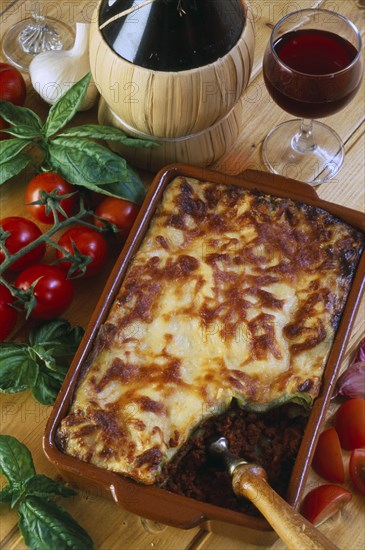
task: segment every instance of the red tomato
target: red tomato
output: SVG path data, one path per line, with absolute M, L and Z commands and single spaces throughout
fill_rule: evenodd
M 21 107 L 24 104 L 26 95 L 26 86 L 24 78 L 18 69 L 9 64 L 0 62 L 0 99 L 10 102 Z M 9 125 L 0 117 L 0 130 L 8 127 Z M 0 139 L 7 139 L 10 135 L 0 132 Z
M 301 507 L 301 513 L 310 522 L 317 526 L 324 522 L 333 515 L 352 498 L 352 493 L 343 487 L 327 484 L 329 485 L 322 485 L 310 491 L 304 498 Z
M 359 448 L 352 451 L 349 464 L 349 471 L 351 480 L 353 484 L 360 493 L 365 496 L 365 448 Z
M 133 224 L 138 214 L 140 207 L 137 205 L 129 201 L 112 197 L 106 197 L 98 206 L 95 212 L 96 215 L 116 225 L 121 230 L 119 234 L 122 241 L 126 239 Z M 101 221 L 96 219 L 95 224 L 99 226 L 104 225 Z
M 102 234 L 96 230 L 80 225 L 78 225 L 65 232 L 59 239 L 58 244 L 67 250 L 70 254 L 75 255 L 74 247 L 76 247 L 81 254 L 85 256 L 89 256 L 91 260 L 86 266 L 86 270 L 84 274 L 86 277 L 95 275 L 100 272 L 104 265 L 108 254 L 108 250 L 106 241 Z M 72 264 L 66 260 L 58 265 L 68 271 Z M 64 258 L 65 254 L 56 249 L 56 255 L 58 259 Z M 82 271 L 78 270 L 73 275 L 80 275 Z
M 25 196 L 25 201 L 27 204 L 27 209 L 34 218 L 43 223 L 49 224 L 53 223 L 54 219 L 51 211 L 48 215 L 46 212 L 45 206 L 41 204 L 35 205 L 28 204 L 37 201 L 41 198 L 40 195 L 42 191 L 49 193 L 56 189 L 56 195 L 65 195 L 73 193 L 73 195 L 60 201 L 60 205 L 68 217 L 73 214 L 78 200 L 77 197 L 77 189 L 56 173 L 52 172 L 44 172 L 34 177 L 27 185 Z M 65 217 L 59 213 L 59 219 L 61 220 L 65 219 Z
M 26 86 L 25 81 L 20 71 L 10 64 L 1 62 L 0 65 L 0 99 L 11 102 L 15 105 L 21 106 L 24 104 L 26 96 Z
M 338 434 L 342 448 L 349 450 L 365 446 L 365 400 L 361 398 L 355 398 L 347 401 L 342 404 L 335 415 L 334 426 Z
M 336 483 L 344 483 L 345 477 L 344 467 L 342 457 L 342 453 L 338 434 L 334 428 L 329 428 L 321 433 L 319 437 L 312 464 L 313 469 L 321 476 L 328 481 Z
M 14 328 L 16 323 L 17 317 L 17 312 L 15 308 L 11 306 L 15 299 L 10 292 L 4 285 L 0 284 L 0 317 L 1 321 L 0 326 L 0 341 L 4 340 L 10 335 Z
M 31 313 L 31 317 L 35 319 L 44 320 L 52 319 L 60 315 L 68 308 L 72 301 L 73 295 L 73 285 L 71 280 L 67 279 L 65 271 L 59 267 L 45 264 L 35 264 L 24 271 L 19 275 L 15 282 L 15 286 L 21 289 L 26 290 L 30 288 L 32 284 L 36 282 L 34 289 L 34 293 L 36 300 L 36 304 Z
M 5 245 L 9 253 L 14 254 L 41 236 L 41 231 L 35 223 L 25 218 L 13 216 L 15 217 L 8 217 L 0 220 L 0 225 L 5 232 L 9 232 L 11 234 L 6 238 Z M 20 271 L 29 266 L 40 261 L 43 258 L 46 248 L 45 242 L 39 245 L 14 262 L 9 268 L 13 270 Z M 5 255 L 0 249 L 0 264 L 5 260 Z

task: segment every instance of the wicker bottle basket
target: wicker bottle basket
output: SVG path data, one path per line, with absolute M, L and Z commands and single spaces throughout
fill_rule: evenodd
M 227 116 L 211 127 L 196 134 L 175 138 L 165 138 L 155 139 L 160 147 L 152 148 L 136 148 L 124 146 L 120 143 L 113 141 L 108 143 L 110 148 L 121 155 L 133 166 L 154 172 L 159 170 L 163 167 L 174 162 L 188 162 L 194 165 L 204 167 L 212 164 L 230 150 L 242 129 L 241 119 L 244 105 L 240 99 Z M 116 127 L 124 131 L 127 135 L 138 138 L 147 139 L 151 137 L 126 126 L 123 122 L 108 106 L 105 100 L 100 98 L 98 116 L 99 123 Z
M 90 31 L 90 65 L 94 80 L 102 98 L 99 113 L 99 121 L 121 127 L 130 135 L 148 138 L 154 138 L 162 144 L 158 153 L 154 150 L 149 152 L 138 150 L 135 155 L 137 166 L 154 169 L 161 167 L 164 161 L 182 161 L 205 166 L 220 158 L 238 135 L 241 105 L 240 99 L 248 83 L 253 62 L 254 44 L 254 22 L 250 6 L 246 0 L 240 0 L 245 16 L 243 30 L 236 44 L 224 56 L 209 64 L 188 70 L 168 71 L 153 70 L 131 63 L 116 53 L 107 42 L 100 28 L 100 18 L 94 16 Z

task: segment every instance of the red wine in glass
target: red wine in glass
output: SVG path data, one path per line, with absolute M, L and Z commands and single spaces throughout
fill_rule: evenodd
M 281 65 L 277 63 L 274 55 L 264 66 L 264 77 L 267 88 L 274 101 L 284 110 L 294 115 L 306 118 L 319 118 L 331 115 L 342 109 L 356 94 L 361 84 L 361 67 L 355 63 L 351 70 L 347 71 L 345 77 L 342 73 L 354 60 L 358 53 L 356 48 L 347 40 L 329 31 L 305 29 L 306 30 L 290 31 L 275 41 L 274 50 L 277 57 L 286 65 L 301 74 L 297 76 L 292 74 L 289 79 L 286 70 L 282 70 Z M 317 85 L 313 87 L 313 81 L 310 75 L 324 76 L 322 80 L 316 79 Z M 331 78 L 324 78 L 329 74 Z
M 272 130 L 264 142 L 263 155 L 265 162 L 273 172 L 289 175 L 284 170 L 297 169 L 296 177 L 313 184 L 317 184 L 331 178 L 339 169 L 343 160 L 343 146 L 340 139 L 332 129 L 322 123 L 304 120 L 329 116 L 344 108 L 355 96 L 361 84 L 363 68 L 361 53 L 361 39 L 357 29 L 350 21 L 338 14 L 325 10 L 308 9 L 290 14 L 282 19 L 273 29 L 270 42 L 265 53 L 263 67 L 264 80 L 269 93 L 274 101 L 285 111 L 293 115 L 301 117 L 302 121 L 289 121 Z

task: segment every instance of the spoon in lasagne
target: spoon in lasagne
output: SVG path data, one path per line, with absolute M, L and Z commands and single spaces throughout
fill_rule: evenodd
M 218 437 L 209 444 L 208 451 L 211 456 L 223 463 L 232 478 L 232 486 L 235 493 L 238 497 L 245 497 L 253 503 L 266 519 L 290 550 L 334 550 L 338 548 L 309 522 L 303 517 L 273 490 L 267 481 L 264 469 L 260 466 L 250 463 L 236 456 L 229 452 L 227 439 L 223 437 Z

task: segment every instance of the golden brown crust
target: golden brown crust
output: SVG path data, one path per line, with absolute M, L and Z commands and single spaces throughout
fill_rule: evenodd
M 153 483 L 164 462 L 170 460 L 200 422 L 211 415 L 221 413 L 235 397 L 244 406 L 264 408 L 297 395 L 317 397 L 324 367 L 363 245 L 363 237 L 354 229 L 323 210 L 289 200 L 233 187 L 179 177 L 169 185 L 140 248 L 135 256 L 106 322 L 100 331 L 94 351 L 78 388 L 72 408 L 59 430 L 59 438 L 66 452 L 147 483 Z

